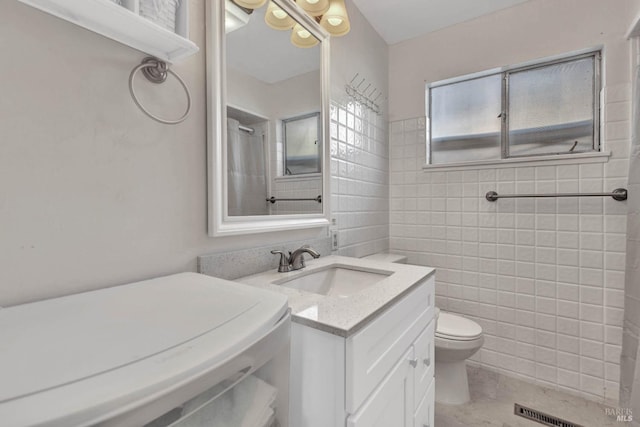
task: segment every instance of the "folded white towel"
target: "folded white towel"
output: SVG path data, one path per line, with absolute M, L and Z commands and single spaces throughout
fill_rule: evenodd
M 275 419 L 273 407 L 277 394 L 277 389 L 254 376 L 249 376 L 236 386 L 213 401 L 174 424 L 175 427 L 199 427 L 203 426 L 220 427 L 270 427 Z
M 271 413 L 277 394 L 277 389 L 258 378 L 254 376 L 250 376 L 231 390 L 232 394 L 232 400 L 234 408 L 234 412 L 239 412 L 241 421 L 238 427 L 262 427 L 265 415 Z

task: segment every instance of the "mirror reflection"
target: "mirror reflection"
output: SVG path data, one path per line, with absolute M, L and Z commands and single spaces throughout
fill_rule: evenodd
M 274 3 L 270 2 L 255 10 L 241 8 L 230 0 L 226 0 L 225 27 L 226 36 L 227 128 L 226 155 L 227 175 L 227 212 L 229 216 L 312 214 L 322 213 L 322 171 L 321 78 L 321 47 L 317 39 L 301 25 L 293 21 L 283 24 L 290 17 Z
M 322 154 L 320 141 L 321 117 L 319 112 L 301 116 L 295 117 L 283 120 L 283 144 L 285 151 L 284 175 L 302 175 L 321 172 L 321 162 Z

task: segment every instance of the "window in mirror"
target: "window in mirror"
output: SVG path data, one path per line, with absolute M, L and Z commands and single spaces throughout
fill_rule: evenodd
M 285 152 L 284 161 L 285 159 L 284 169 L 285 175 L 298 175 L 316 173 L 321 173 L 322 145 L 321 125 L 320 112 L 289 118 L 282 121 Z

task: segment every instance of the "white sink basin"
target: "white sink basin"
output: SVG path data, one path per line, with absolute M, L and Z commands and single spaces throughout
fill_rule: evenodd
M 278 285 L 317 294 L 344 298 L 369 287 L 385 279 L 393 273 L 392 271 L 365 269 L 358 267 L 343 265 L 329 265 L 308 272 L 304 272 L 298 275 L 294 278 L 287 278 L 273 282 Z

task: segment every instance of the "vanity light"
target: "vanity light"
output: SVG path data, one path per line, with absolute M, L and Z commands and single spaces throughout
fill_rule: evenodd
M 301 24 L 296 23 L 292 31 L 291 37 L 291 41 L 296 47 L 305 48 L 309 48 L 317 45 L 319 42 L 309 31 L 300 25 Z
M 314 17 L 322 15 L 328 11 L 330 5 L 329 0 L 296 0 L 297 5 L 304 9 L 307 14 Z
M 322 17 L 320 24 L 333 36 L 342 36 L 348 33 L 350 29 L 350 24 L 345 5 L 344 0 L 329 0 L 330 4 L 329 8 L 326 13 Z
M 262 7 L 266 2 L 266 0 L 234 0 L 235 3 L 239 6 L 250 9 L 256 9 Z
M 265 15 L 265 21 L 268 26 L 274 29 L 279 30 L 288 30 L 294 27 L 295 21 L 288 14 L 272 1 L 270 1 L 267 11 Z

